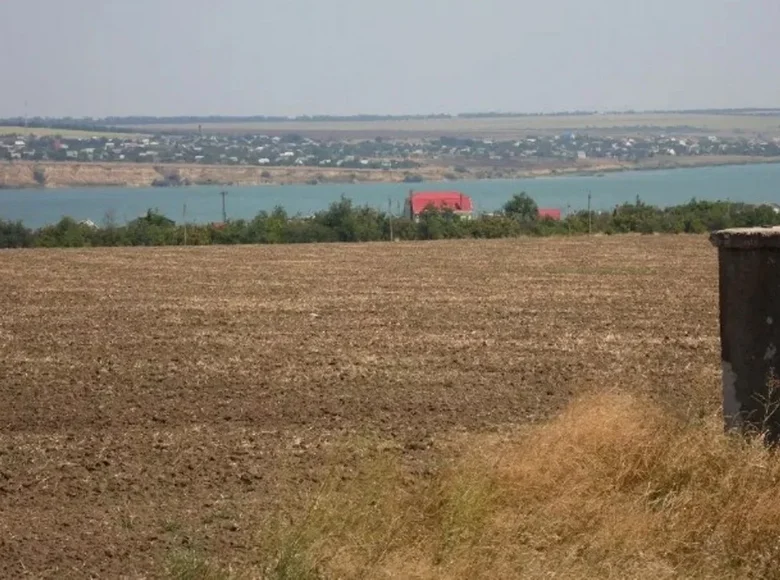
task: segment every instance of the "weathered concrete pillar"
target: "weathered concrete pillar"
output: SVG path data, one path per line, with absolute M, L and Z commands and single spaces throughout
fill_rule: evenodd
M 780 368 L 780 233 L 780 227 L 724 229 L 712 234 L 710 240 L 719 250 L 720 324 L 723 400 L 723 410 L 726 429 L 738 429 L 746 432 L 759 431 L 766 434 L 768 443 L 776 443 L 780 438 L 780 389 L 775 381 Z

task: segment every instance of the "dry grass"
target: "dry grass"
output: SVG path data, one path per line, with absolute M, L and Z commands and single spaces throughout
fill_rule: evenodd
M 718 415 L 697 421 L 683 420 L 657 404 L 630 394 L 605 394 L 578 399 L 560 416 L 544 424 L 504 437 L 467 437 L 462 443 L 463 455 L 458 462 L 442 467 L 435 476 L 410 478 L 395 462 L 383 460 L 366 463 L 360 478 L 316 495 L 303 519 L 281 532 L 274 531 L 265 574 L 273 578 L 662 578 L 775 578 L 780 564 L 780 460 L 758 443 L 724 436 Z

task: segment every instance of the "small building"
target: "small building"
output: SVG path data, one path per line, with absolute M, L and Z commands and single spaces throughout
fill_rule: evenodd
M 473 203 L 470 197 L 460 192 L 452 191 L 414 192 L 410 191 L 410 194 L 406 201 L 404 214 L 411 219 L 415 219 L 427 208 L 431 207 L 439 211 L 446 210 L 450 210 L 457 215 L 464 217 L 471 217 L 473 210 Z
M 538 219 L 551 219 L 556 221 L 560 221 L 561 217 L 561 210 L 553 208 L 538 208 Z

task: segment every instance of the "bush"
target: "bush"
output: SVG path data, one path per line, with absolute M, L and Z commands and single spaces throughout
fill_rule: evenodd
M 33 177 L 35 181 L 38 185 L 43 186 L 46 184 L 47 181 L 46 170 L 40 167 L 35 167 L 33 171 Z
M 33 234 L 33 245 L 41 247 L 78 247 L 91 246 L 93 238 L 100 239 L 95 235 L 97 230 L 87 225 L 78 223 L 72 218 L 65 216 L 57 224 L 44 227 Z

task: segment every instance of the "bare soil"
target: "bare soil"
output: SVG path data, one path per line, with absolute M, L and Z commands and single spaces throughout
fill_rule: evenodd
M 716 253 L 703 236 L 623 236 L 561 239 L 305 246 L 3 251 L 0 258 L 0 578 L 160 577 L 167 559 L 179 549 L 201 550 L 232 566 L 257 565 L 256 547 L 269 514 L 282 508 L 294 510 L 302 496 L 318 486 L 337 460 L 346 478 L 363 454 L 393 450 L 416 473 L 425 473 L 464 434 L 494 433 L 543 420 L 586 391 L 619 388 L 641 393 L 683 409 L 712 407 L 719 393 Z
M 609 159 L 592 159 L 573 161 L 546 159 L 521 159 L 492 162 L 466 163 L 466 173 L 457 173 L 454 167 L 464 165 L 459 159 L 420 160 L 423 166 L 409 170 L 347 169 L 340 168 L 235 166 L 217 165 L 80 162 L 0 162 L 0 189 L 9 188 L 126 187 L 149 187 L 171 175 L 177 175 L 183 182 L 195 185 L 250 186 L 323 183 L 401 183 L 410 175 L 418 176 L 426 181 L 447 181 L 483 179 L 514 179 L 578 174 L 593 175 L 608 172 L 765 163 L 780 163 L 780 158 L 730 155 L 721 156 L 657 157 L 637 162 L 620 161 Z M 43 186 L 39 180 L 43 174 Z

